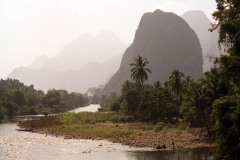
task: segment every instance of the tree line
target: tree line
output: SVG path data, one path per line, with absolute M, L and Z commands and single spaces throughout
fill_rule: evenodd
M 0 82 L 0 121 L 4 119 L 10 119 L 18 115 L 31 115 L 42 114 L 47 115 L 53 113 L 57 113 L 62 112 L 78 107 L 84 106 L 89 104 L 88 96 L 78 93 L 73 93 L 75 92 L 69 93 L 64 90 L 57 90 L 53 89 L 49 90 L 45 94 L 43 91 L 34 89 L 34 85 L 26 86 L 22 83 L 17 80 L 9 79 L 5 80 L 1 79 Z

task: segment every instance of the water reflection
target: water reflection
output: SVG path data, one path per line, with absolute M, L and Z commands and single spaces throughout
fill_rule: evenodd
M 94 152 L 86 154 L 74 155 L 71 156 L 71 159 L 78 159 L 78 158 L 86 160 L 104 160 L 108 159 L 121 160 L 213 160 L 214 158 L 214 154 L 213 150 L 201 149 L 197 149 L 195 150 L 175 151 L 128 151 L 118 150 L 107 152 Z M 65 159 L 63 158 L 67 156 L 62 155 L 63 156 L 58 156 L 59 159 Z
M 129 152 L 125 152 L 128 154 L 128 158 L 132 160 L 170 160 L 168 159 L 175 160 L 212 160 L 215 158 L 214 155 L 214 150 L 212 149 L 192 149 L 194 150 L 189 150 L 171 151 L 141 151 Z

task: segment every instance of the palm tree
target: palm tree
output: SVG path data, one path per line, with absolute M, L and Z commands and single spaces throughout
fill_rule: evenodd
M 212 104 L 214 100 L 213 98 L 215 93 L 214 92 L 209 86 L 209 82 L 202 78 L 195 82 L 186 90 L 184 95 L 184 99 L 180 108 L 180 113 L 184 116 L 185 120 L 195 127 L 201 127 L 201 128 L 205 126 L 207 130 L 208 134 L 209 137 L 210 135 L 210 129 L 213 124 L 212 111 Z
M 187 87 L 191 85 L 191 83 L 192 85 L 194 81 L 192 77 L 188 76 L 186 77 L 185 78 L 184 83 L 185 87 Z
M 171 86 L 171 90 L 174 92 L 175 92 L 176 95 L 179 100 L 180 92 L 182 90 L 184 78 L 185 77 L 183 73 L 178 70 L 174 70 L 171 74 L 169 78 L 169 85 Z
M 136 58 L 134 58 L 134 63 L 132 63 L 129 65 L 134 67 L 131 70 L 131 77 L 134 81 L 138 83 L 142 86 L 143 86 L 144 82 L 148 80 L 148 73 L 151 73 L 151 70 L 145 67 L 149 63 L 146 58 L 142 58 L 144 57 L 138 55 L 138 57 Z

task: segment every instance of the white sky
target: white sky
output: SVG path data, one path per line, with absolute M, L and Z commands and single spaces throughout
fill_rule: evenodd
M 216 8 L 215 0 L 0 0 L 0 78 L 4 78 L 15 68 L 21 66 L 29 66 L 38 56 L 45 55 L 51 57 L 57 54 L 62 48 L 66 44 L 74 40 L 83 33 L 90 33 L 94 36 L 104 30 L 115 32 L 120 39 L 127 44 L 131 43 L 133 39 L 141 17 L 146 12 L 152 12 L 156 9 L 160 9 L 164 11 L 173 12 L 181 16 L 186 11 L 199 9 L 204 11 L 211 20 L 211 14 Z

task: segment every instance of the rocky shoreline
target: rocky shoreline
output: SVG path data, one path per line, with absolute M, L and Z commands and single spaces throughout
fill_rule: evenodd
M 91 136 L 71 134 L 64 134 L 60 132 L 56 131 L 52 131 L 51 129 L 47 128 L 42 128 L 31 131 L 43 134 L 48 135 L 59 137 L 64 137 L 64 139 L 83 139 L 102 140 L 106 140 L 110 141 L 114 143 L 122 143 L 120 144 L 136 147 L 141 147 L 139 148 L 145 147 L 154 149 L 171 150 L 189 149 L 202 148 L 211 148 L 216 147 L 216 143 L 208 139 L 205 132 L 199 128 L 190 129 L 189 128 L 179 131 L 179 129 L 173 127 L 163 131 L 157 132 L 152 130 L 148 130 L 134 129 L 132 134 L 130 136 L 114 137 L 95 136 Z M 124 124 L 106 123 L 96 124 L 101 125 L 105 127 L 123 127 L 130 124 L 122 123 Z

